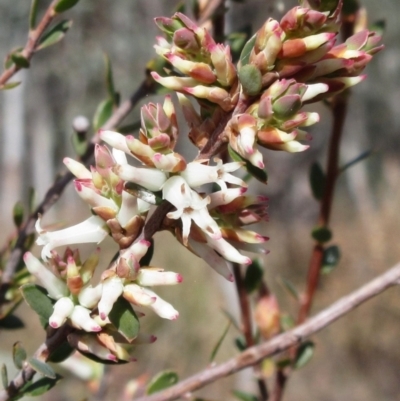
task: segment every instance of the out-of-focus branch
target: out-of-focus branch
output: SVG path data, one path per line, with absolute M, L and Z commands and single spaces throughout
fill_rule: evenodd
M 28 236 L 34 232 L 34 226 L 39 214 L 43 214 L 58 200 L 66 186 L 74 177 L 70 172 L 66 172 L 58 177 L 47 192 L 44 198 L 35 210 L 31 214 L 20 229 L 14 246 L 1 277 L 0 292 L 0 305 L 4 303 L 5 295 L 12 281 L 13 277 L 26 249 L 26 241 Z M 124 102 L 117 108 L 109 119 L 102 128 L 107 130 L 112 129 L 119 125 L 137 103 L 140 99 L 153 92 L 154 88 L 154 82 L 149 74 L 146 74 L 146 77 L 138 88 L 129 99 Z M 91 162 L 93 155 L 95 142 L 99 139 L 96 136 L 88 147 L 85 153 L 81 158 L 81 161 L 86 164 Z
M 54 0 L 49 6 L 46 11 L 36 28 L 29 30 L 28 38 L 25 46 L 21 52 L 21 55 L 29 61 L 30 61 L 32 57 L 37 49 L 40 39 L 44 32 L 53 20 L 58 14 L 53 10 L 58 0 Z M 7 81 L 17 73 L 21 68 L 15 64 L 13 64 L 2 73 L 0 77 L 0 86 L 4 85 Z
M 324 328 L 351 311 L 371 298 L 381 293 L 390 287 L 400 284 L 400 263 L 389 270 L 350 294 L 340 299 L 304 323 L 291 330 L 279 335 L 260 345 L 249 348 L 237 356 L 221 364 L 206 369 L 186 379 L 171 387 L 152 395 L 138 398 L 134 401 L 165 401 L 174 400 L 189 392 L 199 389 L 219 379 L 230 375 L 236 372 L 258 363 L 265 358 L 277 354 L 298 344 L 308 337 Z
M 74 329 L 67 325 L 65 325 L 56 330 L 52 329 L 52 335 L 48 336 L 46 340 L 36 351 L 33 356 L 34 358 L 44 362 L 48 359 L 52 352 L 56 350 L 65 340 L 67 337 Z M 23 367 L 5 389 L 0 392 L 0 401 L 6 401 L 11 399 L 16 396 L 25 384 L 32 380 L 36 372 L 26 361 Z

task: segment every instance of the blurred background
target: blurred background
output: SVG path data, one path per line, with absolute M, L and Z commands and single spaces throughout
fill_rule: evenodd
M 16 200 L 27 202 L 29 187 L 34 186 L 39 202 L 59 171 L 63 171 L 62 158 L 75 156 L 71 143 L 73 117 L 82 115 L 92 119 L 97 106 L 106 97 L 104 53 L 108 54 L 112 62 L 116 87 L 123 100 L 129 97 L 142 81 L 146 64 L 154 55 L 154 37 L 159 34 L 153 20 L 154 16 L 171 16 L 179 2 L 156 0 L 83 0 L 65 16 L 73 20 L 73 26 L 62 42 L 39 53 L 34 58 L 30 69 L 18 74 L 23 84 L 13 90 L 0 92 L 0 206 L 1 244 L 14 232 L 11 213 Z M 316 312 L 390 267 L 400 260 L 400 173 L 400 67 L 399 25 L 400 5 L 399 0 L 363 0 L 371 24 L 379 20 L 387 22 L 384 36 L 385 50 L 377 55 L 367 69 L 368 79 L 353 89 L 341 150 L 341 162 L 345 163 L 367 150 L 375 150 L 372 156 L 348 170 L 339 178 L 332 215 L 333 244 L 340 246 L 342 256 L 339 266 L 330 274 L 322 278 L 313 308 Z M 312 362 L 291 376 L 284 400 L 353 401 L 400 400 L 400 290 L 395 288 L 374 299 L 315 336 L 316 349 Z M 224 309 L 238 318 L 238 304 L 233 284 L 224 281 L 210 268 L 183 248 L 169 234 L 161 233 L 156 236 L 156 253 L 152 264 L 184 274 L 184 282 L 178 286 L 161 289 L 160 294 L 180 311 L 180 318 L 173 323 L 149 316 L 142 320 L 143 331 L 158 336 L 156 343 L 138 348 L 137 363 L 109 368 L 106 398 L 122 399 L 122 383 L 140 376 L 150 377 L 162 369 L 174 369 L 182 379 L 207 366 L 213 348 L 227 325 Z M 330 111 L 322 104 L 316 107 L 322 121 L 312 128 L 313 139 L 311 149 L 299 155 L 268 151 L 264 152 L 269 181 L 267 186 L 254 186 L 254 190 L 270 198 L 270 222 L 261 228 L 271 239 L 267 244 L 270 254 L 263 258 L 266 279 L 279 301 L 282 311 L 295 315 L 298 306 L 279 283 L 282 277 L 291 280 L 302 292 L 313 243 L 310 233 L 317 220 L 318 204 L 312 197 L 308 180 L 309 168 L 316 160 L 324 165 L 331 123 Z M 269 16 L 280 18 L 296 1 L 248 0 L 244 2 L 229 2 L 227 18 L 232 27 L 242 28 L 250 24 L 255 32 Z M 0 4 L 0 54 L 4 57 L 12 49 L 26 43 L 29 3 L 4 0 Z M 26 323 L 28 330 L 0 334 L 0 363 L 5 363 L 12 369 L 10 346 L 19 339 L 32 354 L 41 341 L 38 318 L 23 304 L 18 314 Z M 75 224 L 90 215 L 88 209 L 69 186 L 61 199 L 44 218 L 49 223 L 62 221 L 66 225 Z M 198 394 L 215 401 L 234 399 L 230 390 L 257 391 L 250 369 L 200 390 Z M 84 382 L 66 370 L 58 370 L 65 378 L 62 384 L 41 398 L 45 400 L 80 400 L 89 396 Z M 233 341 L 240 334 L 232 326 L 215 360 L 221 362 L 238 352 Z M 104 249 L 104 267 L 115 251 L 110 242 Z M 181 153 L 194 156 L 195 148 L 186 141 Z M 136 107 L 125 123 L 138 121 L 140 107 Z M 140 103 L 159 100 L 153 95 Z M 40 1 L 43 11 L 50 1 Z

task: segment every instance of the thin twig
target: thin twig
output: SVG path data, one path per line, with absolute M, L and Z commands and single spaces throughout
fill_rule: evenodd
M 46 11 L 36 28 L 29 31 L 27 42 L 25 46 L 21 52 L 21 55 L 29 61 L 30 61 L 36 50 L 39 44 L 39 41 L 44 32 L 58 14 L 54 10 L 54 6 L 59 1 L 55 0 L 49 5 Z M 0 79 L 0 87 L 9 81 L 8 80 L 16 74 L 21 68 L 15 64 L 14 64 L 1 73 Z
M 302 342 L 308 337 L 324 328 L 351 311 L 371 298 L 381 293 L 390 287 L 400 284 L 400 263 L 389 270 L 371 281 L 357 290 L 333 303 L 333 304 L 305 322 L 297 327 L 274 338 L 260 345 L 249 348 L 237 356 L 221 364 L 206 369 L 190 377 L 167 389 L 152 395 L 139 398 L 134 401 L 166 401 L 178 399 L 182 395 L 199 389 L 217 380 L 254 365 L 266 358 L 279 353 Z

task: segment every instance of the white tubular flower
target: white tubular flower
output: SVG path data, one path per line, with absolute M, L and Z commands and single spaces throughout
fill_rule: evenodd
M 173 272 L 164 272 L 160 269 L 140 269 L 139 273 L 136 280 L 138 284 L 144 286 L 167 285 L 172 285 L 180 283 L 184 280 L 181 275 Z
M 185 170 L 180 173 L 190 187 L 195 188 L 205 184 L 215 182 L 223 189 L 227 189 L 226 182 L 246 187 L 248 186 L 243 180 L 228 173 L 235 171 L 240 168 L 243 164 L 239 162 L 235 162 L 223 164 L 222 160 L 218 158 L 213 159 L 217 162 L 217 166 L 211 166 L 203 164 L 201 162 L 192 162 L 187 165 Z
M 101 195 L 89 186 L 85 185 L 85 183 L 75 179 L 74 184 L 76 191 L 82 200 L 92 207 L 105 207 L 110 209 L 117 213 L 118 207 L 114 201 Z
M 147 306 L 150 308 L 158 315 L 162 318 L 168 319 L 171 320 L 176 320 L 179 316 L 179 312 L 174 309 L 173 306 L 158 296 L 157 294 L 150 290 L 146 289 L 144 289 L 145 292 L 152 297 L 154 297 L 155 301 L 149 305 Z
M 121 150 L 114 148 L 112 148 L 112 154 L 117 164 L 123 165 L 128 163 L 127 160 L 125 152 Z
M 90 309 L 96 306 L 101 298 L 102 292 L 102 285 L 101 283 L 96 286 L 97 287 L 92 287 L 91 285 L 82 289 L 78 295 L 78 300 L 80 304 L 81 305 L 86 308 Z
M 79 179 L 92 179 L 92 174 L 83 164 L 76 161 L 70 158 L 67 157 L 63 159 L 63 162 L 70 172 Z
M 307 85 L 307 88 L 305 92 L 302 97 L 302 102 L 305 102 L 319 95 L 320 94 L 327 92 L 329 90 L 329 86 L 327 84 L 321 83 L 316 83 L 318 84 L 313 84 Z
M 210 201 L 209 197 L 203 198 L 196 192 L 192 190 L 184 179 L 179 176 L 173 176 L 167 180 L 163 188 L 163 198 L 169 201 L 178 210 L 168 213 L 167 216 L 172 219 L 182 219 L 182 235 L 185 245 L 187 244 L 187 240 L 190 232 L 191 220 L 193 220 L 206 234 L 212 238 L 217 239 L 221 238 L 221 232 L 217 224 L 209 214 L 207 208 Z
M 229 188 L 227 189 L 215 192 L 209 195 L 211 201 L 209 205 L 208 204 L 208 209 L 210 210 L 221 205 L 224 205 L 228 204 L 244 194 L 247 190 L 246 188 Z
M 189 244 L 191 249 L 212 268 L 219 274 L 229 281 L 234 282 L 234 277 L 231 271 L 228 263 L 225 259 L 221 257 L 211 248 L 206 244 L 189 239 Z
M 54 328 L 59 328 L 63 324 L 73 311 L 74 307 L 73 301 L 68 297 L 63 297 L 58 300 L 54 305 L 53 310 L 53 314 L 50 316 L 49 321 L 50 326 Z
M 90 218 L 76 225 L 59 231 L 49 232 L 41 228 L 41 218 L 39 217 L 36 223 L 35 227 L 39 235 L 39 236 L 36 242 L 39 245 L 44 245 L 42 252 L 42 258 L 46 260 L 51 257 L 51 250 L 57 247 L 66 245 L 82 243 L 100 243 L 108 234 L 108 230 L 104 228 L 104 222 L 99 216 L 91 216 Z
M 138 168 L 126 164 L 124 165 L 118 165 L 115 172 L 122 180 L 133 182 L 151 191 L 159 191 L 167 180 L 167 175 L 161 171 L 157 169 L 151 168 Z
M 46 289 L 50 297 L 56 300 L 66 296 L 69 292 L 65 282 L 60 279 L 49 270 L 30 252 L 26 252 L 23 258 L 27 268 L 29 272 L 37 278 Z
M 69 317 L 73 326 L 79 329 L 89 332 L 97 332 L 101 331 L 101 326 L 97 324 L 95 320 L 91 318 L 90 314 L 90 310 L 79 305 L 76 305 L 73 310 Z
M 125 299 L 131 303 L 136 305 L 147 306 L 155 302 L 156 298 L 155 294 L 152 295 L 147 293 L 147 290 L 140 286 L 132 283 L 132 284 L 125 285 L 123 295 Z
M 105 320 L 112 308 L 115 302 L 118 298 L 123 292 L 124 288 L 122 281 L 119 277 L 111 277 L 103 282 L 103 285 L 101 298 L 98 304 L 99 315 L 102 320 Z
M 123 135 L 117 132 L 106 130 L 100 130 L 98 134 L 101 140 L 102 140 L 112 147 L 116 149 L 120 150 L 127 154 L 131 155 L 131 152 L 128 147 L 126 141 L 126 137 Z
M 122 191 L 122 200 L 120 209 L 117 215 L 117 219 L 121 227 L 125 227 L 127 223 L 131 220 L 133 216 L 139 215 L 138 204 L 138 198 L 132 195 L 125 191 Z
M 216 240 L 209 237 L 207 237 L 207 244 L 212 248 L 222 255 L 222 257 L 229 261 L 241 264 L 248 265 L 252 263 L 250 258 L 240 254 L 237 249 L 227 242 L 225 239 L 221 238 Z

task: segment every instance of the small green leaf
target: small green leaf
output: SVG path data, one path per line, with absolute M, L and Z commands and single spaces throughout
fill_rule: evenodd
M 129 342 L 136 338 L 139 332 L 140 324 L 138 319 L 130 303 L 122 297 L 119 297 L 117 301 L 115 302 L 111 311 L 108 316 L 112 324 L 117 328 L 118 332 L 126 338 Z
M 210 358 L 210 362 L 212 362 L 215 358 L 216 355 L 226 336 L 228 332 L 231 325 L 231 323 L 229 320 L 228 323 L 221 336 L 214 347 L 211 354 Z
M 2 364 L 1 369 L 1 376 L 2 384 L 4 389 L 7 389 L 8 385 L 8 375 L 7 368 L 5 364 Z
M 20 329 L 24 327 L 24 324 L 22 320 L 18 317 L 10 314 L 6 316 L 0 320 L 0 328 L 4 329 L 13 330 Z
M 234 396 L 238 399 L 242 401 L 258 401 L 258 398 L 254 395 L 253 394 L 237 390 L 233 390 L 232 392 Z
M 32 187 L 29 188 L 28 198 L 28 202 L 29 212 L 31 213 L 35 210 L 36 206 L 36 192 L 34 188 Z
M 240 56 L 239 63 L 239 69 L 243 68 L 243 67 L 249 63 L 249 60 L 251 52 L 254 47 L 256 40 L 256 34 L 250 38 L 244 46 Z
M 71 8 L 77 4 L 79 0 L 59 0 L 54 7 L 54 11 L 58 13 L 62 13 Z
M 276 364 L 277 368 L 282 369 L 283 369 L 291 365 L 292 363 L 291 359 L 287 358 L 285 358 L 276 362 Z
M 13 346 L 13 362 L 17 369 L 22 369 L 24 361 L 26 360 L 27 356 L 27 354 L 25 350 L 22 346 L 21 342 L 15 342 Z
M 177 374 L 175 372 L 171 371 L 162 371 L 152 378 L 148 385 L 147 384 L 146 393 L 148 395 L 155 393 L 164 389 L 170 387 L 178 382 L 179 379 Z
M 47 296 L 47 292 L 44 288 L 34 284 L 26 284 L 21 287 L 22 294 L 25 300 L 34 311 L 38 314 L 41 319 L 42 323 L 46 321 L 46 327 L 49 319 L 53 312 L 53 303 L 51 299 Z
M 13 211 L 13 217 L 14 223 L 18 229 L 20 227 L 23 221 L 24 217 L 24 208 L 22 202 L 18 201 L 14 206 Z
M 265 184 L 266 184 L 268 180 L 268 176 L 266 171 L 257 167 L 256 167 L 247 160 L 243 158 L 229 146 L 228 147 L 228 152 L 232 160 L 235 161 L 245 162 L 245 166 L 244 166 L 250 175 L 255 178 L 259 181 Z
M 140 262 L 140 266 L 150 266 L 151 261 L 154 253 L 154 240 L 150 238 L 150 242 L 151 244 L 146 253 L 141 259 Z
M 242 336 L 235 338 L 235 344 L 239 351 L 243 351 L 247 348 L 247 344 L 245 338 Z
M 78 156 L 83 156 L 85 153 L 88 147 L 88 141 L 84 136 L 77 134 L 79 133 L 74 132 L 71 137 L 72 143 L 74 150 Z
M 114 102 L 112 98 L 108 98 L 100 103 L 97 108 L 95 114 L 93 118 L 93 125 L 94 131 L 98 131 L 106 122 L 111 116 L 113 111 Z
M 63 39 L 67 31 L 72 27 L 73 21 L 71 20 L 63 20 L 52 28 L 42 36 L 39 43 L 38 50 L 41 50 L 57 43 Z
M 35 358 L 30 358 L 28 361 L 29 365 L 37 372 L 48 378 L 54 379 L 56 378 L 56 374 L 52 368 L 47 364 Z
M 114 101 L 114 105 L 118 106 L 115 102 L 116 98 L 116 96 L 114 84 L 112 67 L 110 57 L 106 54 L 104 54 L 106 70 L 106 87 L 108 92 L 109 98 L 113 99 Z
M 334 245 L 325 249 L 324 252 L 321 270 L 322 275 L 323 274 L 329 274 L 337 265 L 340 259 L 340 250 L 338 246 Z
M 247 268 L 244 279 L 244 283 L 246 291 L 249 294 L 258 289 L 262 281 L 264 271 L 262 266 L 259 260 L 255 259 L 254 259 L 250 265 Z
M 24 387 L 23 395 L 27 396 L 31 396 L 32 397 L 39 396 L 47 392 L 52 388 L 54 387 L 57 382 L 61 379 L 62 379 L 62 376 L 56 373 L 54 378 L 45 377 L 41 378 L 33 383 L 31 383 L 26 387 Z
M 309 178 L 310 178 L 310 183 L 312 192 L 315 199 L 320 200 L 321 200 L 324 194 L 326 178 L 325 174 L 322 169 L 322 168 L 318 162 L 314 162 L 311 166 Z
M 307 364 L 311 359 L 314 353 L 314 347 L 315 349 L 314 343 L 310 341 L 306 341 L 299 346 L 297 352 L 294 364 L 294 369 L 299 369 Z
M 11 59 L 12 61 L 17 67 L 22 68 L 28 68 L 30 67 L 30 63 L 29 60 L 20 53 L 18 52 L 11 54 Z
M 126 364 L 130 361 L 123 360 L 117 359 L 119 360 L 115 361 L 103 359 L 93 354 L 86 352 L 80 351 L 82 350 L 77 350 L 78 352 L 87 358 L 93 361 L 103 365 L 119 365 Z
M 290 295 L 292 295 L 294 299 L 299 300 L 299 295 L 297 290 L 293 283 L 289 280 L 281 276 L 279 281 L 282 285 L 284 289 L 285 288 L 288 291 Z
M 69 357 L 75 350 L 68 342 L 69 341 L 65 341 L 51 353 L 48 359 L 49 362 L 55 363 L 59 363 L 63 361 Z
M 228 35 L 227 40 L 229 44 L 231 50 L 232 56 L 232 58 L 237 60 L 240 56 L 240 54 L 249 36 L 246 32 L 242 30 L 241 32 L 234 32 Z M 249 28 L 248 30 L 251 30 L 251 26 Z
M 371 149 L 362 153 L 358 156 L 344 165 L 339 169 L 339 173 L 343 173 L 346 170 L 358 163 L 366 159 L 375 153 L 375 150 Z
M 29 26 L 30 30 L 33 30 L 35 28 L 36 24 L 37 15 L 38 7 L 38 0 L 32 0 L 31 5 L 29 17 Z
M 330 230 L 326 227 L 322 226 L 323 227 L 317 227 L 313 229 L 311 234 L 313 238 L 317 241 L 321 243 L 324 243 L 330 241 L 332 237 L 332 234 Z
M 19 82 L 10 82 L 0 86 L 0 90 L 9 90 L 14 88 L 20 85 L 21 84 L 20 80 Z
M 244 93 L 250 96 L 254 96 L 258 94 L 261 90 L 262 86 L 262 76 L 260 70 L 256 66 L 251 64 L 247 64 L 240 69 L 238 74 L 240 82 L 243 88 Z
M 280 323 L 283 330 L 284 331 L 286 331 L 294 327 L 296 323 L 292 316 L 291 316 L 288 314 L 281 314 L 280 317 Z

